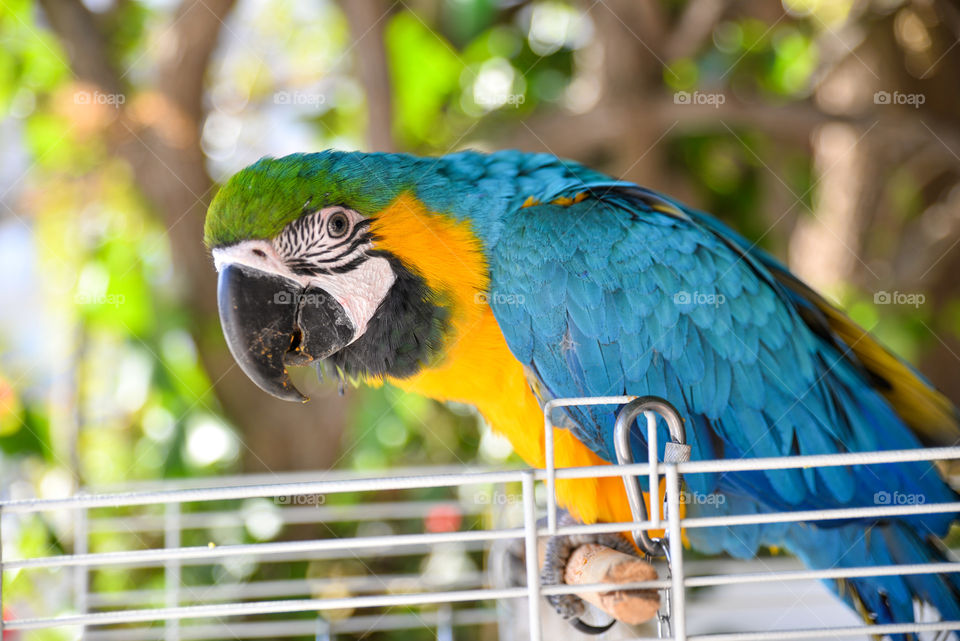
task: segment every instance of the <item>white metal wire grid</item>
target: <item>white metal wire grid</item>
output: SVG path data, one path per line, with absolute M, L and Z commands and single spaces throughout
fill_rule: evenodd
M 546 470 L 459 471 L 424 474 L 409 473 L 377 478 L 329 478 L 325 480 L 246 484 L 80 495 L 63 499 L 0 500 L 0 568 L 3 574 L 72 568 L 74 611 L 0 621 L 0 632 L 70 627 L 85 639 L 107 640 L 313 637 L 326 640 L 338 634 L 434 626 L 438 639 L 451 639 L 456 626 L 490 624 L 502 619 L 489 601 L 526 599 L 528 638 L 540 641 L 542 595 L 611 590 L 611 585 L 545 586 L 539 582 L 537 541 L 545 536 L 666 529 L 670 555 L 669 578 L 617 587 L 663 590 L 670 602 L 670 638 L 719 641 L 864 637 L 871 634 L 932 633 L 960 630 L 960 621 L 938 621 L 882 626 L 851 625 L 687 635 L 687 593 L 695 588 L 795 582 L 834 578 L 960 572 L 960 562 L 806 570 L 795 567 L 749 571 L 729 570 L 687 573 L 680 530 L 694 528 L 960 512 L 960 502 L 878 506 L 709 517 L 680 517 L 681 474 L 859 465 L 960 459 L 960 447 L 805 456 L 566 468 L 553 466 L 553 409 L 573 405 L 624 405 L 636 397 L 598 397 L 553 400 L 545 406 Z M 197 546 L 182 545 L 181 532 L 217 521 L 217 511 L 182 512 L 182 505 L 263 498 L 294 497 L 519 483 L 522 526 L 450 531 Z M 481 572 L 467 572 L 433 590 L 422 576 L 348 577 L 327 580 L 346 595 L 296 599 L 289 596 L 324 592 L 324 578 L 211 584 L 200 589 L 181 587 L 181 572 L 185 566 L 252 559 L 275 563 L 284 560 L 422 554 L 453 544 L 468 550 L 483 550 L 496 541 L 524 541 L 526 586 L 491 587 Z M 637 522 L 558 526 L 554 488 L 557 479 L 648 476 L 652 488 L 665 476 L 666 515 L 662 522 L 656 509 Z M 5 531 L 16 519 L 39 513 L 55 514 L 67 511 L 74 515 L 75 541 L 73 553 L 3 559 Z M 421 501 L 340 506 L 285 506 L 282 519 L 285 524 L 418 517 L 434 504 Z M 89 572 L 103 567 L 164 567 L 164 588 L 91 594 Z M 127 531 L 163 531 L 163 547 L 89 553 L 90 534 L 123 527 Z M 249 617 L 435 604 L 436 610 L 324 619 L 254 620 Z M 546 481 L 546 527 L 538 527 L 535 482 Z M 125 516 L 130 507 L 163 505 L 163 514 Z M 656 422 L 648 414 L 647 427 L 651 451 L 656 453 Z M 106 507 L 117 515 L 91 517 L 89 511 Z M 124 624 L 159 623 L 164 626 L 116 627 Z M 204 619 L 202 624 L 181 625 L 185 619 Z M 163 607 L 144 607 L 162 598 Z

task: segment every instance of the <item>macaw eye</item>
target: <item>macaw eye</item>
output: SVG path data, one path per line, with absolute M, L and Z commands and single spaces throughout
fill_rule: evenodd
M 348 216 L 342 212 L 334 212 L 329 218 L 327 222 L 327 227 L 328 235 L 332 238 L 338 238 L 344 236 L 349 230 L 350 224 Z

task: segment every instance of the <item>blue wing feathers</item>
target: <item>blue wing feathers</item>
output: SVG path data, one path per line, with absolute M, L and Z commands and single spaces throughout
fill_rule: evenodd
M 714 378 L 712 382 L 713 394 L 712 403 L 706 407 L 697 409 L 703 411 L 705 415 L 711 418 L 720 417 L 727 407 L 729 403 L 729 396 L 732 383 L 732 377 L 731 364 L 728 360 L 721 358 L 717 358 L 714 362 Z M 705 383 L 710 385 L 710 381 Z
M 652 192 L 567 165 L 557 170 L 543 155 L 523 160 L 521 184 L 533 189 L 542 202 L 587 191 L 592 197 L 571 206 L 544 204 L 513 211 L 490 254 L 491 289 L 524 296 L 525 305 L 491 304 L 513 354 L 535 371 L 540 383 L 555 396 L 626 394 L 662 396 L 682 410 L 694 458 L 779 456 L 921 446 L 915 435 L 839 344 L 806 325 L 815 306 L 774 277 L 783 267 L 720 222 Z M 956 500 L 930 463 L 919 462 L 873 467 L 835 467 L 687 476 L 685 480 L 690 490 L 721 493 L 727 500 L 721 505 L 688 507 L 695 514 L 739 514 L 777 510 L 872 505 L 878 487 L 899 487 L 922 494 L 928 502 Z M 864 538 L 865 523 L 832 521 L 787 527 L 777 524 L 689 530 L 688 535 L 695 549 L 751 557 L 760 545 L 786 545 L 814 567 L 827 567 L 851 549 L 844 566 L 915 561 L 936 556 L 911 527 L 942 537 L 953 515 L 924 515 L 885 522 Z M 910 595 L 919 595 L 959 618 L 956 581 L 921 575 L 913 578 L 879 577 L 850 582 L 862 603 L 887 621 L 911 620 Z M 615 408 L 570 408 L 571 425 L 578 438 L 608 461 L 616 460 L 611 436 Z M 646 460 L 643 429 L 633 437 L 635 459 Z M 556 172 L 547 182 L 526 182 L 548 168 Z M 887 603 L 870 590 L 887 590 Z
M 692 386 L 702 381 L 705 374 L 705 367 L 702 343 L 699 333 L 694 329 L 688 326 L 682 344 L 679 340 L 679 353 L 674 357 L 670 357 L 671 363 L 678 377 L 685 385 Z M 689 323 L 685 317 L 684 322 Z

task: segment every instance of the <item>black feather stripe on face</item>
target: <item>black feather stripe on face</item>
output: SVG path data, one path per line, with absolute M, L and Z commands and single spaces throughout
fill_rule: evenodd
M 346 256 L 362 245 L 367 244 L 372 240 L 372 235 L 368 233 L 357 234 L 358 229 L 351 233 L 351 242 L 349 246 L 344 249 L 338 251 L 331 257 L 327 257 L 335 250 L 332 247 L 328 250 L 324 251 L 307 253 L 303 255 L 304 259 L 311 260 L 318 265 L 334 263 Z M 352 238 L 355 234 L 357 238 Z
M 439 303 L 422 278 L 409 270 L 395 257 L 385 252 L 370 252 L 388 259 L 395 274 L 396 280 L 370 320 L 366 330 L 358 339 L 328 359 L 348 376 L 405 378 L 415 374 L 426 364 L 434 360 L 442 348 L 444 333 L 449 321 L 449 309 Z
M 323 242 L 329 240 L 323 212 L 317 212 L 291 223 L 277 239 L 276 246 L 279 253 L 290 270 L 298 275 L 313 276 L 324 274 L 330 275 L 346 273 L 362 265 L 369 257 L 367 250 L 372 240 L 372 235 L 369 230 L 370 219 L 362 220 L 355 224 L 343 240 L 331 245 Z

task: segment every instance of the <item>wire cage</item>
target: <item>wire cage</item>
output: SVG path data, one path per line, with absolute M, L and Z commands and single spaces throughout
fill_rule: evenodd
M 809 570 L 790 557 L 768 557 L 752 561 L 698 558 L 682 546 L 682 529 L 959 512 L 960 502 L 876 505 L 851 508 L 690 518 L 680 515 L 682 476 L 694 474 L 960 459 L 960 447 L 730 460 L 688 460 L 679 415 L 660 399 L 622 396 L 552 400 L 544 406 L 546 469 L 444 469 L 396 471 L 389 476 L 365 477 L 331 472 L 173 481 L 55 499 L 0 500 L 0 570 L 7 582 L 23 582 L 42 596 L 43 606 L 23 611 L 0 591 L 0 636 L 4 641 L 37 638 L 79 638 L 95 641 L 256 639 L 427 638 L 513 639 L 576 638 L 577 634 L 554 615 L 542 596 L 630 588 L 660 590 L 662 607 L 655 622 L 635 628 L 617 625 L 603 639 L 662 638 L 731 641 L 770 639 L 865 638 L 878 634 L 916 633 L 927 638 L 947 638 L 960 622 L 927 620 L 903 625 L 865 626 L 818 582 L 826 578 L 958 572 L 960 562 Z M 640 547 L 660 556 L 657 580 L 631 584 L 542 585 L 538 561 L 538 542 L 551 535 L 632 532 Z M 619 465 L 557 469 L 553 463 L 553 409 L 575 405 L 624 405 L 617 419 Z M 623 477 L 635 521 L 571 526 L 558 523 L 555 484 L 560 478 Z M 630 463 L 627 437 L 636 417 L 645 417 L 650 460 L 657 461 L 657 413 L 666 419 L 671 437 L 664 463 Z M 49 548 L 15 558 L 12 542 L 22 529 L 39 525 L 57 531 Z M 665 510 L 645 505 L 636 480 L 643 475 L 654 488 L 665 478 Z M 662 541 L 649 538 L 653 529 L 667 532 Z M 61 637 L 30 636 L 57 629 Z

